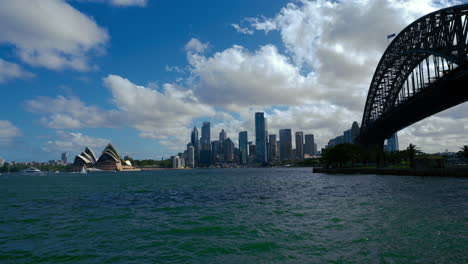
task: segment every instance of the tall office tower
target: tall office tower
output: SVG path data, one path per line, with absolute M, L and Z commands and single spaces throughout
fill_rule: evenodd
M 210 126 L 210 122 L 204 122 L 202 126 L 202 133 L 200 143 L 201 147 L 200 154 L 200 162 L 204 164 L 204 165 L 208 165 L 211 164 L 212 157 L 211 148 Z
M 222 143 L 223 142 L 227 139 L 227 135 L 224 129 L 223 128 L 219 134 L 219 139 Z
M 191 134 L 191 143 L 194 148 L 194 154 L 195 162 L 199 162 L 200 158 L 200 144 L 199 140 L 198 131 L 196 127 L 197 126 L 195 126 Z
M 243 164 L 247 164 L 248 162 L 248 133 L 247 131 L 243 131 L 239 133 L 239 143 L 240 159 L 240 163 Z
M 351 128 L 351 136 L 352 142 L 353 144 L 357 144 L 356 140 L 360 133 L 360 128 L 357 122 L 355 121 L 354 121 Z
M 194 168 L 195 166 L 195 156 L 194 147 L 190 144 L 188 144 L 187 151 L 187 164 L 190 168 Z
M 280 131 L 279 129 L 280 149 L 280 160 L 282 161 L 287 160 L 291 160 L 292 158 L 291 154 L 292 152 L 292 134 L 291 129 L 281 129 Z
M 212 161 L 214 162 L 223 161 L 224 159 L 224 154 L 222 151 L 222 146 L 221 141 L 217 140 L 213 141 L 212 142 L 212 147 L 211 145 L 212 151 Z
M 350 129 L 343 132 L 343 143 L 347 143 L 351 144 L 353 143 L 352 136 L 352 130 Z
M 224 152 L 224 160 L 227 162 L 233 162 L 234 160 L 234 148 L 235 148 L 234 144 L 230 138 L 229 138 L 224 141 L 224 148 L 223 146 Z
M 313 155 L 317 155 L 318 153 L 317 145 L 318 144 L 314 143 Z
M 278 159 L 278 147 L 277 143 L 276 136 L 275 134 L 271 134 L 270 136 L 269 134 L 268 153 L 268 160 L 270 161 L 274 161 Z
M 63 164 L 67 164 L 68 163 L 67 152 L 65 152 L 61 154 L 61 160 Z
M 315 145 L 314 139 L 314 135 L 312 134 L 309 134 L 305 135 L 304 153 L 310 156 L 311 156 L 315 155 L 314 148 L 314 143 Z
M 388 139 L 387 140 L 388 150 L 394 152 L 399 150 L 399 145 L 397 133 L 395 133 Z
M 172 168 L 181 168 L 180 157 L 178 156 L 171 156 L 172 166 Z
M 254 162 L 256 159 L 256 147 L 252 142 L 248 142 L 248 150 L 249 148 L 248 152 L 249 154 L 248 158 L 249 162 Z
M 299 131 L 295 133 L 295 137 L 296 149 L 295 158 L 299 160 L 302 160 L 304 157 L 304 133 L 301 131 Z
M 256 148 L 256 162 L 262 163 L 266 163 L 267 161 L 267 144 L 266 139 L 267 141 L 266 126 L 266 121 L 264 117 L 264 113 L 262 112 L 259 112 L 255 113 L 255 126 Z

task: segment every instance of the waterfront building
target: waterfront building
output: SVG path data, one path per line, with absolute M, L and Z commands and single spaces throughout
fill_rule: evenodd
M 312 134 L 307 134 L 306 136 L 305 134 L 304 152 L 304 154 L 306 154 L 310 156 L 314 156 L 316 153 L 314 150 L 314 146 L 315 142 L 314 139 L 314 135 Z
M 304 157 L 304 135 L 302 131 L 299 131 L 295 133 L 295 139 L 296 147 L 295 158 L 298 160 L 302 160 Z
M 245 165 L 248 161 L 249 151 L 248 153 L 249 148 L 248 147 L 248 133 L 247 131 L 243 131 L 239 133 L 239 152 L 240 150 L 239 157 L 240 155 L 239 159 L 240 163 Z
M 213 141 L 212 142 L 212 161 L 216 163 L 216 162 L 220 162 L 224 161 L 224 158 L 223 147 L 221 143 L 221 141 L 217 140 Z
M 177 155 L 175 156 L 171 156 L 172 168 L 177 169 L 182 168 L 181 161 L 180 157 Z
M 199 162 L 200 158 L 199 156 L 200 154 L 200 145 L 198 131 L 196 127 L 197 126 L 195 126 L 191 134 L 191 142 L 190 142 L 194 148 L 195 162 Z
M 195 167 L 195 153 L 194 148 L 190 143 L 187 149 L 187 163 L 188 167 L 193 168 Z
M 262 163 L 266 163 L 267 161 L 267 142 L 266 121 L 263 112 L 258 112 L 256 113 L 255 114 L 255 122 L 256 154 L 256 162 Z
M 67 152 L 65 152 L 61 154 L 61 161 L 63 164 L 67 164 L 68 162 Z
M 292 134 L 291 129 L 282 129 L 280 130 L 279 131 L 280 151 L 280 159 L 281 161 L 290 160 L 292 159 Z
M 235 148 L 234 144 L 230 138 L 229 138 L 224 141 L 223 151 L 224 149 L 224 158 L 225 162 L 233 162 L 234 160 L 234 148 Z
M 276 161 L 278 158 L 278 148 L 276 136 L 275 134 L 271 134 L 270 136 L 269 134 L 268 147 L 268 160 L 271 162 Z
M 129 160 L 125 160 L 121 158 L 119 154 L 113 145 L 109 143 L 104 150 L 98 160 L 93 151 L 88 147 L 86 147 L 84 152 L 76 156 L 72 167 L 74 171 L 79 171 L 83 168 L 94 168 L 106 171 L 121 171 L 136 170 L 133 166 Z
M 75 157 L 73 165 L 74 170 L 77 171 L 81 170 L 82 167 L 88 168 L 92 168 L 97 161 L 96 155 L 94 153 L 89 147 L 86 147 L 84 151 Z

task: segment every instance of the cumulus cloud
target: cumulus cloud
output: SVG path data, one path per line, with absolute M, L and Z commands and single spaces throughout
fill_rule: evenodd
M 203 43 L 199 40 L 195 38 L 192 38 L 184 47 L 187 52 L 194 53 L 202 53 L 208 48 L 209 44 L 207 43 Z
M 5 143 L 9 143 L 16 137 L 18 137 L 22 135 L 20 129 L 13 125 L 10 121 L 6 120 L 0 120 L 0 144 Z
M 25 102 L 26 109 L 34 113 L 42 115 L 41 122 L 47 127 L 59 129 L 70 129 L 104 127 L 131 127 L 137 130 L 142 138 L 152 138 L 176 143 L 180 147 L 181 138 L 175 140 L 173 135 L 190 135 L 189 125 L 194 118 L 205 116 L 213 116 L 215 112 L 212 107 L 200 103 L 191 90 L 184 89 L 174 84 L 164 84 L 162 90 L 156 90 L 148 87 L 136 85 L 129 80 L 117 75 L 110 75 L 103 79 L 104 85 L 110 90 L 115 108 L 109 110 L 86 104 L 76 97 L 70 97 L 58 96 L 54 98 L 48 97 L 39 97 Z
M 73 132 L 57 131 L 56 134 L 57 139 L 47 141 L 44 145 L 42 149 L 47 152 L 61 152 L 65 151 L 70 152 L 74 152 L 78 153 L 84 150 L 85 147 L 89 147 L 93 149 L 103 147 L 109 143 L 110 141 L 107 139 L 91 137 L 78 132 Z
M 116 110 L 111 110 L 107 111 L 92 105 L 87 105 L 78 98 L 71 97 L 58 96 L 54 98 L 50 97 L 39 97 L 25 102 L 26 109 L 32 113 L 44 115 L 41 119 L 41 123 L 47 127 L 57 129 L 73 129 L 93 127 L 119 127 L 122 118 Z
M 19 78 L 22 79 L 26 78 L 30 78 L 34 76 L 35 75 L 31 73 L 22 69 L 19 65 L 14 63 L 8 62 L 0 58 L 0 83 Z
M 49 69 L 58 70 L 67 68 L 82 71 L 88 70 L 92 67 L 89 62 L 91 54 L 102 53 L 105 45 L 109 38 L 106 30 L 98 26 L 94 20 L 80 12 L 67 3 L 61 0 L 16 0 L 14 1 L 3 1 L 0 10 L 0 43 L 6 43 L 14 46 L 18 55 L 22 61 L 31 65 L 45 67 Z

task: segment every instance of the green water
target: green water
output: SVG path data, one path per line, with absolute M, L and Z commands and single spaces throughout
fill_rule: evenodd
M 225 169 L 137 172 L 128 173 L 60 174 L 42 176 L 0 175 L 0 263 L 246 263 L 468 263 L 468 179 L 358 175 L 354 176 L 312 174 L 310 169 Z

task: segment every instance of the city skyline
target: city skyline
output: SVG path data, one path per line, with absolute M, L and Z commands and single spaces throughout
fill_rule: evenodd
M 238 144 L 239 131 L 248 131 L 248 141 L 255 142 L 254 112 L 263 112 L 268 124 L 266 138 L 273 130 L 279 140 L 279 128 L 293 128 L 292 134 L 301 130 L 305 136 L 313 133 L 319 148 L 349 129 L 352 121 L 361 122 L 365 99 L 373 72 L 388 44 L 386 35 L 399 32 L 409 23 L 433 10 L 457 3 L 453 1 L 410 0 L 404 4 L 385 0 L 382 5 L 355 0 L 338 3 L 334 1 L 254 1 L 240 0 L 235 2 L 203 1 L 181 1 L 159 2 L 151 0 L 127 1 L 125 5 L 112 1 L 17 0 L 4 3 L 0 12 L 0 67 L 0 85 L 4 98 L 0 107 L 0 156 L 8 161 L 57 160 L 64 151 L 70 159 L 87 146 L 100 149 L 112 142 L 122 153 L 140 159 L 169 157 L 178 151 L 186 149 L 187 139 L 196 124 L 200 131 L 202 121 L 210 121 L 213 139 L 223 128 L 233 143 Z M 425 152 L 456 151 L 466 143 L 468 106 L 463 104 L 417 123 L 399 132 L 398 139 L 401 148 L 413 142 Z M 378 15 L 386 23 L 369 23 Z M 360 14 L 358 18 L 348 16 L 356 12 Z M 328 13 L 327 23 L 321 13 Z M 364 32 L 359 25 L 369 26 Z M 7 34 L 9 28 L 17 29 Z

